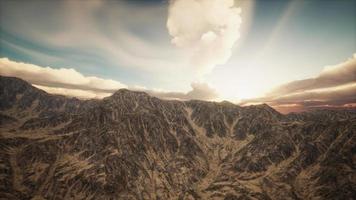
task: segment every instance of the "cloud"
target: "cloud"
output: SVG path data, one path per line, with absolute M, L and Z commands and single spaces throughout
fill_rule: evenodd
M 317 77 L 308 79 L 293 81 L 289 83 L 282 85 L 271 91 L 268 95 L 271 96 L 279 95 L 297 92 L 302 92 L 307 90 L 323 88 L 332 87 L 353 82 L 356 82 L 356 53 L 352 58 L 340 64 L 333 66 L 329 66 L 325 67 Z
M 277 98 L 273 100 L 278 103 L 303 102 L 313 101 L 316 102 L 322 102 L 329 103 L 327 102 L 350 101 L 354 101 L 356 98 L 355 93 L 356 95 L 356 82 L 348 84 L 334 87 L 330 87 L 321 89 L 307 90 L 307 91 L 289 94 L 277 97 Z
M 340 64 L 333 66 L 328 66 L 323 69 L 317 77 L 307 79 L 294 81 L 281 85 L 274 89 L 264 97 L 260 98 L 244 100 L 241 104 L 243 105 L 252 104 L 260 102 L 268 103 L 270 105 L 283 112 L 298 111 L 303 111 L 315 108 L 335 107 L 333 108 L 342 107 L 342 108 L 349 107 L 356 107 L 356 53 L 352 58 Z
M 43 51 L 45 55 L 40 55 L 38 59 L 42 61 L 42 58 L 54 54 L 66 62 L 76 63 L 76 59 L 81 58 L 81 62 L 105 62 L 107 67 L 119 67 L 126 70 L 139 70 L 153 73 L 169 69 L 178 69 L 182 64 L 182 60 L 177 49 L 170 48 L 169 37 L 166 41 L 162 39 L 165 32 L 164 20 L 161 19 L 160 14 L 162 15 L 167 12 L 164 4 L 159 4 L 152 6 L 141 6 L 125 1 L 110 2 L 110 1 L 97 0 L 95 1 L 56 1 L 44 2 L 40 1 L 28 2 L 1 2 L 0 11 L 1 15 L 0 19 L 2 31 L 13 37 L 36 44 L 37 49 L 31 47 L 23 54 L 31 56 L 39 51 Z M 1 42 L 14 46 L 18 42 L 4 37 Z M 146 23 L 148 18 L 151 23 Z M 41 48 L 45 48 L 44 52 Z
M 109 79 L 104 79 L 93 76 L 85 76 L 72 68 L 62 68 L 56 69 L 49 67 L 43 67 L 31 64 L 19 62 L 12 61 L 7 58 L 0 58 L 0 74 L 6 76 L 15 76 L 25 80 L 33 84 L 44 87 L 44 86 L 48 87 L 61 88 L 91 91 L 101 93 L 108 93 L 113 92 L 121 88 L 126 88 L 127 86 L 117 81 Z
M 230 59 L 232 47 L 239 37 L 239 30 L 241 22 L 240 8 L 234 7 L 234 0 L 170 0 L 169 12 L 167 22 L 167 26 L 169 33 L 172 37 L 172 43 L 178 47 L 180 47 L 190 52 L 191 56 L 191 64 L 199 69 L 203 73 L 211 71 L 216 65 L 226 63 L 229 58 Z
M 206 83 L 205 83 L 196 82 L 191 84 L 191 88 L 193 89 L 187 92 L 176 92 L 157 90 L 149 90 L 145 89 L 135 88 L 132 90 L 138 90 L 146 92 L 151 95 L 159 98 L 166 99 L 188 100 L 194 99 L 199 100 L 214 100 L 218 98 L 218 94 L 216 90 L 212 88 Z
M 151 90 L 144 87 L 138 86 L 129 87 L 117 81 L 109 79 L 104 79 L 93 76 L 85 76 L 79 72 L 71 68 L 61 68 L 57 69 L 49 67 L 44 67 L 26 63 L 12 61 L 7 58 L 0 58 L 0 75 L 7 76 L 12 76 L 20 78 L 29 82 L 36 87 L 49 93 L 82 98 L 86 99 L 91 98 L 102 98 L 110 95 L 119 89 L 124 88 L 128 88 L 132 90 L 143 91 L 153 96 L 164 99 L 172 99 L 187 100 L 191 99 L 210 100 L 216 99 L 218 96 L 217 92 L 206 83 L 191 83 L 192 90 L 187 92 L 175 92 L 159 90 L 155 89 Z
M 33 85 L 33 86 L 52 94 L 57 94 L 72 97 L 76 97 L 82 99 L 101 99 L 105 97 L 109 96 L 113 93 L 99 92 L 89 90 L 75 89 L 62 88 L 56 87 L 50 87 L 37 85 Z
M 168 88 L 179 90 L 200 78 L 198 71 L 190 66 L 190 61 L 184 50 L 177 48 L 170 43 L 171 36 L 167 32 L 166 28 L 168 3 L 146 4 L 139 4 L 128 1 L 118 1 L 114 2 L 100 0 L 96 1 L 52 1 L 16 2 L 0 1 L 0 21 L 3 34 L 0 40 L 0 46 L 4 46 L 4 57 L 13 57 L 5 52 L 16 52 L 16 58 L 22 61 L 39 64 L 43 66 L 69 66 L 75 69 L 87 69 L 92 72 L 96 72 L 96 76 L 111 74 L 111 78 L 133 83 L 148 84 L 152 87 L 159 87 L 163 85 Z M 213 56 L 204 54 L 208 61 L 220 52 L 218 48 L 223 50 L 225 54 L 232 45 L 227 38 L 233 38 L 232 22 L 222 20 L 216 20 L 209 29 L 202 39 L 209 47 Z M 223 14 L 209 14 L 210 18 L 230 16 L 235 8 L 215 2 L 214 4 Z M 68 85 L 66 88 L 78 89 L 78 86 L 72 87 Z M 216 35 L 215 42 L 209 42 L 214 36 Z M 46 84 L 46 86 L 58 87 L 59 86 Z M 226 23 L 226 32 L 222 27 Z M 33 82 L 39 86 L 42 82 Z M 197 48 L 188 48 L 192 50 L 200 50 Z M 195 55 L 204 55 L 200 52 Z

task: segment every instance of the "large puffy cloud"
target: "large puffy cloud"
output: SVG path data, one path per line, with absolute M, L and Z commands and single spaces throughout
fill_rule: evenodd
M 240 104 L 242 105 L 259 103 L 262 102 L 267 103 L 279 110 L 283 112 L 298 111 L 303 111 L 315 108 L 323 108 L 327 107 L 338 108 L 347 108 L 352 107 L 353 109 L 356 105 L 356 53 L 352 58 L 340 64 L 333 66 L 328 66 L 323 69 L 317 77 L 307 79 L 294 81 L 284 84 L 274 89 L 264 97 L 260 98 L 246 100 Z
M 225 63 L 231 55 L 231 50 L 234 44 L 237 40 L 239 36 L 239 30 L 241 21 L 240 8 L 234 7 L 234 0 L 171 0 L 169 8 L 169 15 L 167 21 L 167 27 L 169 32 L 172 37 L 172 43 L 191 52 L 191 64 L 199 69 L 203 73 L 208 72 L 216 65 Z
M 164 99 L 170 99 L 187 100 L 191 99 L 210 100 L 215 100 L 218 96 L 217 92 L 206 83 L 191 83 L 192 90 L 185 92 L 174 92 L 155 89 L 148 89 L 139 86 L 129 87 L 117 81 L 109 79 L 104 79 L 93 76 L 85 76 L 74 69 L 70 68 L 61 68 L 57 69 L 49 67 L 43 67 L 32 64 L 12 61 L 7 58 L 0 58 L 0 75 L 17 77 L 32 83 L 34 86 L 50 93 L 77 97 L 86 99 L 89 98 L 102 98 L 110 95 L 119 89 L 124 88 L 128 88 L 132 90 L 144 91 L 153 96 Z

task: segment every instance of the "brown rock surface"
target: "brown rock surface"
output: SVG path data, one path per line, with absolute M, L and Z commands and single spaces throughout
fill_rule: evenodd
M 0 199 L 194 199 L 222 199 L 226 200 L 245 199 L 353 199 L 356 195 L 356 112 L 323 110 L 296 114 L 282 115 L 266 105 L 242 107 L 227 102 L 219 103 L 192 100 L 184 102 L 163 100 L 150 96 L 145 93 L 121 90 L 102 100 L 81 100 L 48 94 L 17 78 L 0 77 Z

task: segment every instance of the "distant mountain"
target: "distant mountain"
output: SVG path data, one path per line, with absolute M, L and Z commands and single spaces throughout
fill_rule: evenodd
M 123 89 L 102 100 L 83 100 L 48 94 L 17 78 L 0 77 L 0 199 L 162 199 L 222 199 L 227 200 L 252 199 L 353 199 L 356 195 L 356 111 L 316 111 L 305 113 L 282 115 L 267 105 L 242 107 L 226 102 L 221 103 L 198 101 L 171 101 L 158 99 L 142 92 L 136 92 Z

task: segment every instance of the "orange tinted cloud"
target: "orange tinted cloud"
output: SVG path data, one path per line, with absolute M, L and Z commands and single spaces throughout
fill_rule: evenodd
M 247 100 L 241 104 L 247 104 L 255 102 L 262 102 L 267 103 L 283 113 L 304 111 L 319 108 L 349 108 L 354 109 L 356 104 L 356 53 L 352 58 L 338 65 L 325 67 L 320 73 L 319 75 L 313 78 L 293 81 L 282 85 L 274 89 L 263 98 L 253 99 Z

